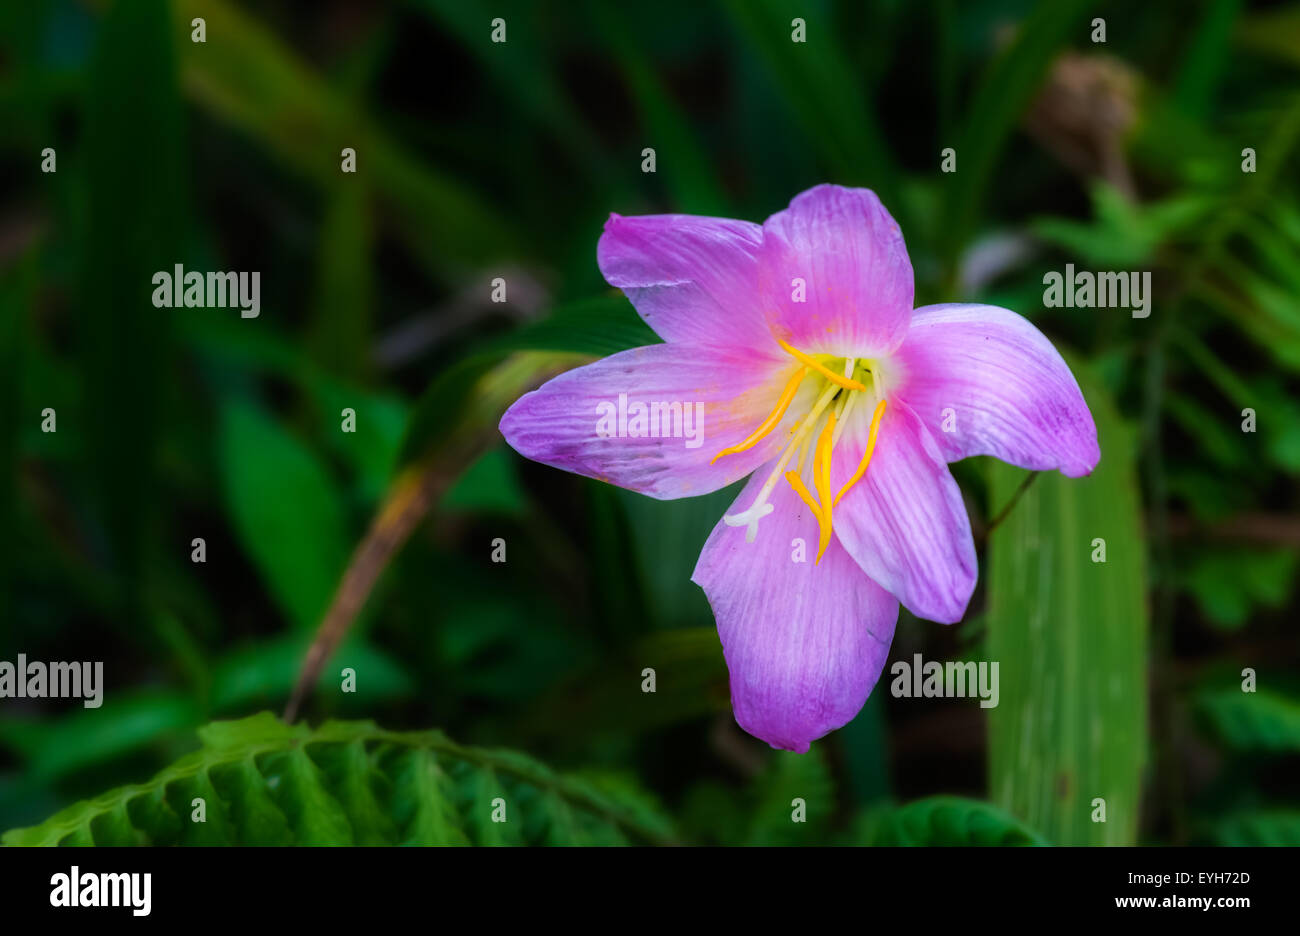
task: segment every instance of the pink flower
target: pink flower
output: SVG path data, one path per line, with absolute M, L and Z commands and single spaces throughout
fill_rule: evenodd
M 1095 426 L 1078 386 L 1061 356 L 1037 329 L 1014 312 L 988 305 L 946 304 L 913 309 L 913 273 L 899 227 L 872 191 L 821 185 L 803 193 L 763 224 L 683 215 L 610 217 L 596 251 L 600 268 L 666 343 L 622 352 L 559 376 L 515 402 L 499 424 L 506 441 L 527 458 L 664 499 L 708 494 L 752 473 L 749 483 L 707 540 L 692 577 L 710 600 L 730 674 L 734 715 L 743 729 L 779 748 L 805 752 L 812 741 L 850 721 L 861 708 L 886 663 L 900 602 L 919 617 L 952 624 L 963 616 L 977 577 L 975 550 L 961 494 L 946 464 L 969 456 L 990 455 L 1019 466 L 1077 477 L 1090 473 L 1100 459 Z M 700 415 L 693 439 L 676 413 Z

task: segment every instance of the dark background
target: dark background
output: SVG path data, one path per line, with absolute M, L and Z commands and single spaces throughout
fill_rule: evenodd
M 1300 199 L 1300 6 L 1241 2 L 661 2 L 88 2 L 6 3 L 0 27 L 0 659 L 104 660 L 105 704 L 0 699 L 0 829 L 31 825 L 78 799 L 148 776 L 196 746 L 196 726 L 285 706 L 309 642 L 386 495 L 414 483 L 430 500 L 403 547 L 370 559 L 378 580 L 302 715 L 372 719 L 389 729 L 441 728 L 460 742 L 523 749 L 561 769 L 641 791 L 686 842 L 788 842 L 791 796 L 814 803 L 798 841 L 869 843 L 896 807 L 945 793 L 986 801 L 1046 840 L 1065 843 L 1300 843 L 1298 649 L 1294 631 L 1300 449 Z M 1087 482 L 1038 477 L 992 537 L 983 533 L 1026 476 L 976 459 L 955 466 L 978 537 L 981 584 L 965 621 L 950 628 L 902 616 L 891 658 L 999 660 L 1002 703 L 890 698 L 887 674 L 856 721 L 800 756 L 776 754 L 735 727 L 708 603 L 688 578 L 704 539 L 734 493 L 664 504 L 521 461 L 496 436 L 491 388 L 520 391 L 553 368 L 650 339 L 595 267 L 595 244 L 607 214 L 681 212 L 762 220 L 820 181 L 873 187 L 902 226 L 917 277 L 917 303 L 964 300 L 999 303 L 1029 317 L 1070 356 L 1100 427 L 1103 467 Z M 1042 277 L 1067 265 L 1153 274 L 1152 312 L 1044 308 Z M 153 308 L 150 276 L 177 263 L 189 270 L 261 271 L 261 311 Z M 534 349 L 513 377 L 484 377 L 518 349 Z M 357 669 L 357 693 L 339 691 L 340 667 Z M 357 149 L 357 174 L 338 171 L 343 146 Z M 658 692 L 639 692 L 643 667 L 656 667 Z M 507 279 L 508 303 L 488 300 L 495 276 Z M 494 16 L 507 19 L 507 43 L 489 42 Z M 807 43 L 790 43 L 791 18 L 806 19 Z M 1089 560 L 1094 536 L 1108 540 L 1106 564 Z M 957 173 L 938 171 L 943 148 L 956 149 Z M 1256 669 L 1259 692 L 1239 691 L 1244 667 Z M 339 431 L 343 407 L 356 409 L 357 433 Z M 1089 821 L 1095 796 L 1107 799 L 1107 823 Z M 192 17 L 206 18 L 206 43 L 190 41 Z M 57 150 L 57 173 L 40 172 L 43 148 Z M 656 148 L 657 172 L 640 171 L 644 146 Z M 206 539 L 206 563 L 191 563 L 192 538 Z M 490 562 L 495 537 L 509 544 L 506 564 Z M 1257 172 L 1242 172 L 1242 148 L 1256 149 Z M 1106 43 L 1091 42 L 1093 17 L 1105 18 Z M 57 433 L 41 432 L 44 408 L 57 411 Z

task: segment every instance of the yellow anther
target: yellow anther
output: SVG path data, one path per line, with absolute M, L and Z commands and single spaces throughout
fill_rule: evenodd
M 798 496 L 800 497 L 820 523 L 821 511 L 797 471 L 792 470 L 785 473 L 785 478 Z
M 793 347 L 778 337 L 778 342 L 785 351 L 807 366 L 815 370 L 834 383 L 847 389 L 856 390 L 867 390 L 866 386 L 859 382 L 835 373 L 809 355 Z
M 802 381 L 808 372 L 808 367 L 802 367 L 789 381 L 783 390 L 773 411 L 748 438 L 736 445 L 725 448 L 717 453 L 710 462 L 710 465 L 725 455 L 742 452 L 754 446 L 771 432 L 779 423 L 793 400 Z
M 870 426 L 868 442 L 862 458 L 855 472 L 843 487 L 835 498 L 834 503 L 838 502 L 864 475 L 872 457 L 881 420 L 886 407 L 886 401 L 881 399 L 875 409 Z
M 819 545 L 815 564 L 819 562 L 831 539 L 832 527 L 832 509 L 833 503 L 830 492 L 830 474 L 833 434 L 836 421 L 835 414 L 831 412 L 818 440 L 813 465 L 813 480 L 818 492 L 821 509 L 818 519 L 820 528 Z

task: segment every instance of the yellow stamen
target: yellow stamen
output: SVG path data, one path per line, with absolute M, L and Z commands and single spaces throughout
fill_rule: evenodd
M 807 366 L 815 370 L 834 383 L 845 388 L 855 390 L 866 390 L 866 386 L 859 382 L 833 372 L 809 355 L 793 347 L 784 341 L 778 338 L 778 342 L 785 351 Z
M 710 465 L 725 455 L 742 452 L 754 446 L 771 432 L 779 423 L 792 401 L 802 381 L 808 372 L 808 367 L 803 367 L 791 378 L 783 390 L 773 411 L 748 438 L 736 445 L 725 448 L 717 453 L 710 462 Z
M 797 471 L 792 470 L 785 473 L 785 477 L 795 492 L 803 501 L 820 523 L 821 511 Z
M 753 542 L 756 535 L 758 521 L 772 511 L 772 506 L 767 504 L 767 500 L 797 448 L 808 436 L 822 413 L 838 391 L 834 386 L 826 387 L 818 398 L 811 411 L 779 459 L 751 506 L 741 513 L 724 515 L 724 521 L 730 526 L 746 526 L 746 542 Z
M 834 503 L 838 502 L 864 475 L 872 457 L 881 420 L 886 407 L 886 401 L 881 398 L 874 412 L 870 426 L 867 445 L 859 465 L 855 472 L 843 487 L 835 498 Z
M 830 492 L 830 477 L 832 442 L 836 419 L 835 414 L 832 410 L 818 440 L 813 466 L 813 479 L 818 492 L 821 509 L 818 519 L 820 528 L 819 546 L 815 564 L 819 563 L 822 556 L 830 541 L 832 529 L 832 509 L 833 503 Z

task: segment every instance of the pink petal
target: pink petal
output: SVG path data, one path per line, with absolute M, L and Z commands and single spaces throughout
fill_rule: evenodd
M 704 547 L 692 577 L 705 591 L 713 610 L 730 675 L 732 701 L 736 720 L 746 731 L 778 748 L 806 752 L 811 742 L 848 722 L 859 712 L 881 672 L 888 656 L 899 604 L 863 573 L 833 539 L 819 565 L 815 563 L 818 527 L 815 520 L 782 479 L 769 500 L 775 510 L 761 521 L 754 543 L 745 542 L 745 529 L 719 522 Z M 749 507 L 768 473 L 760 469 L 733 506 L 733 513 Z M 795 538 L 803 539 L 804 562 L 793 562 Z
M 705 494 L 736 481 L 776 455 L 798 413 L 806 410 L 813 385 L 805 384 L 781 424 L 752 449 L 710 462 L 719 451 L 744 439 L 772 412 L 783 387 L 799 366 L 787 357 L 768 357 L 751 351 L 710 349 L 664 343 L 626 351 L 564 373 L 516 401 L 503 416 L 499 428 L 510 445 L 527 458 L 664 499 Z M 620 395 L 625 395 L 628 413 L 638 404 L 679 403 L 684 416 L 681 424 L 671 423 L 659 438 L 619 436 L 616 424 L 613 437 L 602 437 L 598 431 L 603 405 L 619 408 Z M 694 415 L 702 412 L 702 423 Z
M 961 619 L 976 583 L 977 565 L 969 521 L 962 497 L 935 442 L 912 410 L 902 400 L 890 399 L 881 422 L 874 454 L 864 477 L 839 501 L 833 512 L 833 529 L 840 542 L 865 573 L 919 617 L 946 623 Z M 855 411 L 833 453 L 831 491 L 838 492 L 857 469 L 868 438 L 869 414 L 864 406 Z
M 873 358 L 894 350 L 906 335 L 913 299 L 913 272 L 899 227 L 872 191 L 821 185 L 799 194 L 786 210 L 773 215 L 764 223 L 761 268 L 764 305 L 774 334 L 801 351 Z M 805 301 L 798 301 L 796 279 L 806 283 Z
M 612 213 L 597 246 L 598 264 L 607 281 L 622 290 L 651 328 L 666 341 L 727 347 L 771 348 L 774 344 L 761 311 L 758 291 L 757 258 L 763 230 L 751 222 L 684 215 L 624 217 Z
M 1095 424 L 1076 381 L 1062 357 L 1040 331 L 1016 313 L 996 306 L 965 304 L 925 306 L 915 312 L 907 338 L 897 353 L 904 373 L 897 391 L 917 413 L 949 462 L 975 455 L 992 455 L 1008 463 L 1034 470 L 1056 469 L 1073 478 L 1092 472 L 1100 457 Z

